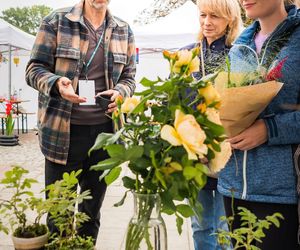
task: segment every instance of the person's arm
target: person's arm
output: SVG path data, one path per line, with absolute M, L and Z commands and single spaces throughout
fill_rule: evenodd
M 295 112 L 291 112 L 282 114 L 278 114 L 272 117 L 265 119 L 265 123 L 267 128 L 268 134 L 268 145 L 294 144 L 299 144 L 300 142 L 300 111 L 293 111 Z
M 120 94 L 124 97 L 128 97 L 133 95 L 135 88 L 135 80 L 136 66 L 135 62 L 136 52 L 135 46 L 134 37 L 133 33 L 130 27 L 128 27 L 128 33 L 129 31 L 128 38 L 127 61 L 125 66 L 124 67 L 118 82 L 113 89 L 119 91 Z
M 44 20 L 43 21 L 37 34 L 34 46 L 33 47 L 30 60 L 27 65 L 26 70 L 26 81 L 28 85 L 34 88 L 43 94 L 47 96 L 59 93 L 56 87 L 56 82 L 61 76 L 54 74 L 55 70 L 55 64 L 56 40 L 56 32 L 52 26 L 50 25 L 48 21 Z

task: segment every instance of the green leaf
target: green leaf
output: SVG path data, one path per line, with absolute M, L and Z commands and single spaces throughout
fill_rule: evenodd
M 167 189 L 167 187 L 166 183 L 164 179 L 164 175 L 158 170 L 156 168 L 155 173 L 155 175 L 158 180 L 165 189 Z
M 168 92 L 173 90 L 174 89 L 174 85 L 173 85 L 172 81 L 166 81 L 165 83 L 161 85 L 156 87 L 155 89 L 160 92 L 164 92 L 164 91 Z
M 185 168 L 184 166 L 183 173 L 184 177 L 188 180 L 190 180 L 194 178 L 197 174 L 198 172 L 196 168 L 190 166 L 186 166 Z
M 176 214 L 176 223 L 177 229 L 179 234 L 181 235 L 182 231 L 182 227 L 183 223 L 184 222 L 182 218 Z
M 141 92 L 135 92 L 134 95 L 137 96 L 145 96 L 153 92 L 152 89 L 148 89 L 146 90 L 145 90 Z
M 88 153 L 89 157 L 92 151 L 98 150 L 104 147 L 106 144 L 109 138 L 113 137 L 114 135 L 115 134 L 107 133 L 102 133 L 98 135 L 94 144 L 90 150 L 89 151 Z
M 185 204 L 181 204 L 176 206 L 176 209 L 183 217 L 187 218 L 194 215 L 194 213 L 190 206 Z
M 148 158 L 143 157 L 136 159 L 135 159 L 130 163 L 134 164 L 135 168 L 135 169 L 140 170 L 148 168 L 150 165 L 151 167 L 151 162 Z
M 106 171 L 105 169 L 99 178 L 99 182 L 101 182 L 104 177 L 109 174 L 110 170 L 111 169 L 107 169 Z
M 125 128 L 124 127 L 122 128 L 115 133 L 112 137 L 108 138 L 106 145 L 108 145 L 116 143 L 118 139 L 119 139 L 123 132 Z
M 109 185 L 115 181 L 120 175 L 122 168 L 120 167 L 115 167 L 117 168 L 113 168 L 107 176 L 105 176 L 105 181 L 107 185 Z
M 128 148 L 125 153 L 125 157 L 126 161 L 131 160 L 129 161 L 134 161 L 134 160 L 139 158 L 142 157 L 143 153 L 144 153 L 144 149 L 143 146 L 133 146 L 129 148 Z
M 115 167 L 120 165 L 123 162 L 121 161 L 117 158 L 110 158 L 105 160 L 104 160 L 97 163 L 97 164 L 90 167 L 91 170 L 102 171 L 107 169 L 111 169 Z
M 195 166 L 197 170 L 198 170 L 203 173 L 207 175 L 209 172 L 209 168 L 205 165 L 201 163 L 197 163 Z
M 127 193 L 130 191 L 126 191 L 124 195 L 121 200 L 117 203 L 114 204 L 114 207 L 118 207 L 123 205 L 125 200 L 127 196 Z
M 141 85 L 145 87 L 150 87 L 154 85 L 160 81 L 154 81 L 150 80 L 145 77 L 143 77 L 140 82 Z
M 204 174 L 197 172 L 199 173 L 195 176 L 195 180 L 196 182 L 199 186 L 199 187 L 203 188 L 206 183 L 207 179 L 207 176 Z
M 135 189 L 135 180 L 130 178 L 126 176 L 122 178 L 124 187 L 128 189 L 133 190 Z
M 114 144 L 106 146 L 106 149 L 108 153 L 111 158 L 115 158 L 123 161 L 126 161 L 126 152 L 125 154 L 126 149 L 125 149 L 124 145 L 117 144 Z
M 266 216 L 266 219 L 271 222 L 278 228 L 280 227 L 280 223 L 278 219 L 274 216 Z
M 161 199 L 164 209 L 170 210 L 172 211 L 176 211 L 176 207 L 174 203 L 172 195 L 168 192 L 170 191 L 165 191 L 160 194 Z
M 214 135 L 215 139 L 217 137 L 219 137 L 225 134 L 225 131 L 223 126 L 216 124 L 208 120 L 201 115 L 197 117 L 197 121 L 202 125 L 207 127 L 210 131 L 210 133 Z
M 152 98 L 154 97 L 152 96 L 154 96 L 152 92 L 148 95 L 143 97 L 139 104 L 136 106 L 132 112 L 133 114 L 137 114 L 144 111 L 145 107 L 145 103 Z

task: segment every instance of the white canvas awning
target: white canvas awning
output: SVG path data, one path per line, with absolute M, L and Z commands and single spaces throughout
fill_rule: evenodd
M 197 6 L 190 1 L 188 1 L 183 5 L 175 10 L 165 17 L 159 19 L 155 22 L 150 24 L 144 25 L 133 25 L 132 27 L 135 37 L 136 42 L 136 46 L 142 51 L 152 50 L 157 51 L 165 49 L 171 50 L 172 49 L 178 49 L 188 44 L 196 41 L 199 28 L 199 22 Z
M 21 51 L 22 50 L 30 51 L 31 50 L 34 43 L 35 37 L 15 27 L 2 19 L 0 19 L 0 52 L 3 54 L 7 54 L 9 68 L 8 69 L 8 76 L 9 74 L 8 80 L 9 90 L 8 96 L 9 98 L 12 93 L 11 92 L 11 74 L 12 52 L 17 49 Z

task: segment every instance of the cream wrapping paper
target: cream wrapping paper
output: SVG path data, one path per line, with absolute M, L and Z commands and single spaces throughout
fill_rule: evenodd
M 215 79 L 215 87 L 220 95 L 221 102 L 220 111 L 220 118 L 223 126 L 224 126 L 227 136 L 230 137 L 237 135 L 247 128 L 251 126 L 257 118 L 260 113 L 265 109 L 270 102 L 278 93 L 283 85 L 284 84 L 276 81 L 272 81 L 251 85 L 239 87 L 227 88 L 224 83 L 227 83 L 227 73 L 223 72 Z M 242 74 L 231 74 L 231 81 L 234 82 L 238 81 Z

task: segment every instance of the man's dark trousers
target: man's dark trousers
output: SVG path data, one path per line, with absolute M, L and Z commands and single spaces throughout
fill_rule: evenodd
M 99 182 L 99 178 L 103 171 L 91 171 L 89 167 L 108 157 L 107 153 L 102 150 L 98 150 L 91 153 L 90 157 L 88 157 L 88 151 L 93 145 L 99 133 L 103 132 L 110 133 L 113 131 L 111 122 L 99 125 L 71 125 L 70 136 L 70 145 L 67 163 L 66 166 L 54 163 L 46 159 L 45 162 L 45 184 L 46 186 L 53 183 L 57 180 L 61 179 L 64 172 L 70 172 L 74 170 L 76 171 L 82 168 L 82 172 L 79 177 L 80 193 L 86 190 L 90 190 L 92 199 L 86 200 L 78 206 L 78 210 L 87 214 L 90 218 L 89 222 L 84 223 L 82 227 L 78 229 L 79 236 L 92 236 L 95 244 L 100 226 L 100 210 L 106 191 L 106 185 L 104 181 Z M 57 228 L 53 225 L 52 221 L 47 218 L 47 223 L 51 233 L 57 232 Z

